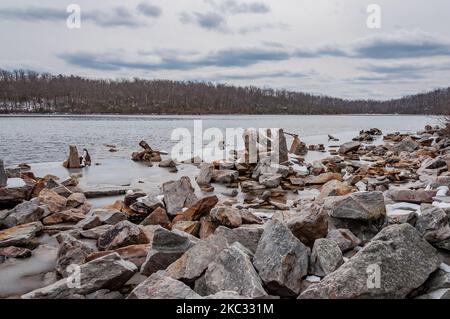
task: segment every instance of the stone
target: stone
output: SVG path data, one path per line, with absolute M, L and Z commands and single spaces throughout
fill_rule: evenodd
M 165 228 L 168 228 L 170 224 L 170 221 L 165 209 L 161 207 L 158 207 L 140 223 L 144 226 L 153 225 L 159 225 Z
M 436 271 L 428 278 L 428 279 L 424 285 L 426 287 L 427 291 L 434 291 L 436 290 L 450 288 L 450 272 L 448 272 L 444 271 L 440 269 Z
M 295 136 L 292 142 L 289 152 L 293 154 L 303 156 L 307 154 L 308 153 L 308 149 L 305 143 L 301 142 L 301 141 L 298 136 Z
M 300 295 L 298 299 L 315 299 L 320 298 L 339 299 L 362 298 L 404 298 L 415 289 L 421 286 L 429 276 L 433 272 L 440 266 L 441 259 L 438 253 L 430 244 L 423 240 L 417 230 L 409 224 L 403 224 L 386 227 L 355 255 L 335 271 L 327 276 L 320 282 L 310 286 Z M 382 275 L 379 282 L 375 282 L 376 274 Z M 377 288 L 378 283 L 381 285 Z
M 53 191 L 48 189 L 44 189 L 40 192 L 39 196 L 40 204 L 42 205 L 46 205 L 48 208 L 50 212 L 54 213 L 62 211 L 66 208 L 67 203 L 67 199 Z
M 4 164 L 3 160 L 0 160 L 0 188 L 5 187 L 7 186 L 7 182 L 8 178 L 6 174 L 5 167 L 4 169 Z
M 196 240 L 193 240 L 189 237 L 176 232 L 169 231 L 161 227 L 157 227 L 153 232 L 152 245 L 144 263 L 141 268 L 141 273 L 148 276 L 160 270 L 164 270 L 171 264 L 181 257 L 186 251 L 196 244 Z
M 67 202 L 66 206 L 69 208 L 77 208 L 83 205 L 87 200 L 84 194 L 82 193 L 73 193 L 67 198 Z
M 86 216 L 83 211 L 82 211 L 78 209 L 71 209 L 64 211 L 55 213 L 43 219 L 43 221 L 42 221 L 44 225 L 53 225 L 63 223 L 77 223 L 85 219 Z
M 195 203 L 197 199 L 189 177 L 181 177 L 180 181 L 173 181 L 164 183 L 162 186 L 164 197 L 164 201 L 168 215 L 174 216 L 178 213 L 181 212 L 184 207 L 188 207 Z
M 114 209 L 95 209 L 92 214 L 94 217 L 98 217 L 101 223 L 103 224 L 114 225 L 122 221 L 123 221 L 127 220 L 127 215 L 124 213 Z
M 212 174 L 211 181 L 211 182 L 221 184 L 225 184 L 227 185 L 232 183 L 239 179 L 239 172 L 234 170 L 219 170 L 215 169 Z
M 308 274 L 308 266 L 310 250 L 298 239 L 292 234 L 288 227 L 278 220 L 271 220 L 266 226 L 259 242 L 254 258 L 253 263 L 260 276 L 269 292 L 283 296 L 298 296 L 302 287 L 302 278 Z
M 339 153 L 342 154 L 349 154 L 347 153 L 358 151 L 361 146 L 361 143 L 354 141 L 352 142 L 350 142 L 342 144 L 339 148 Z
M 34 185 L 34 183 L 30 183 L 27 179 L 27 183 L 26 181 L 20 178 L 9 178 L 7 187 L 0 187 L 0 209 L 10 209 L 21 203 L 30 199 Z
M 282 177 L 282 175 L 278 174 L 267 174 L 263 175 L 260 175 L 259 178 L 259 182 L 262 186 L 263 185 L 268 188 L 276 188 L 280 185 Z
M 267 296 L 261 280 L 252 264 L 250 257 L 239 243 L 235 243 L 228 248 L 223 250 L 218 255 L 214 262 L 209 265 L 205 273 L 205 283 L 208 295 L 223 291 L 234 291 L 243 296 L 254 298 Z
M 338 180 L 330 180 L 330 181 L 323 185 L 320 194 L 317 198 L 317 200 L 322 200 L 327 197 L 334 196 L 342 196 L 351 193 L 352 189 L 347 184 L 342 182 Z
M 10 247 L 0 248 L 0 257 L 13 258 L 27 258 L 31 256 L 32 252 L 30 249 L 12 246 L 8 246 Z
M 427 203 L 433 203 L 433 197 L 435 197 L 437 192 L 436 190 L 421 190 L 399 189 L 392 189 L 386 192 L 386 196 L 394 201 L 401 202 L 418 203 L 416 204 Z
M 394 151 L 398 153 L 402 152 L 406 152 L 411 153 L 419 148 L 419 144 L 414 141 L 411 137 L 407 137 L 393 147 Z
M 80 271 L 82 275 L 80 278 L 80 285 L 73 287 L 73 283 L 65 278 L 62 279 L 49 286 L 38 289 L 21 296 L 22 299 L 67 299 L 77 295 L 86 295 L 101 289 L 107 289 L 113 291 L 117 290 L 123 286 L 134 274 L 138 269 L 133 263 L 123 260 L 118 254 L 114 253 L 86 263 L 80 266 Z
M 308 176 L 305 180 L 305 185 L 320 185 L 325 184 L 332 180 L 342 181 L 342 176 L 340 173 L 326 172 L 328 173 L 324 173 L 317 176 Z
M 147 216 L 157 209 L 158 208 L 163 208 L 163 202 L 156 196 L 144 196 L 146 197 L 141 197 L 134 203 L 130 206 L 131 210 L 141 215 Z
M 42 223 L 38 222 L 34 222 L 32 223 L 24 224 L 3 230 L 0 230 L 0 247 L 17 246 L 21 247 L 22 246 L 26 246 L 30 244 L 37 234 L 41 231 L 43 227 Z
M 450 238 L 450 231 L 449 220 L 448 216 L 444 210 L 440 208 L 429 205 L 422 205 L 421 209 L 421 213 L 418 217 L 415 226 L 419 232 L 427 241 L 431 243 L 435 243 L 443 241 Z
M 113 253 L 117 253 L 121 258 L 127 261 L 131 262 L 139 268 L 141 267 L 145 260 L 151 247 L 151 244 L 142 244 L 140 245 L 132 245 L 124 247 L 111 251 L 98 251 L 90 253 L 86 258 L 87 262 L 94 260 Z
M 213 221 L 214 221 L 222 225 L 227 227 L 234 228 L 239 227 L 242 223 L 242 218 L 237 209 L 230 207 L 224 206 L 220 206 L 212 209 L 210 214 Z
M 229 245 L 235 243 L 233 242 L 238 242 L 242 245 L 248 249 L 254 254 L 257 249 L 259 241 L 264 230 L 264 227 L 248 227 L 242 226 L 237 228 L 231 229 L 223 226 L 219 226 L 216 230 L 214 234 L 221 237 L 225 238 Z
M 241 216 L 242 222 L 242 224 L 263 224 L 264 222 L 261 218 L 257 216 L 248 210 L 244 209 L 240 209 L 239 212 Z
M 67 188 L 64 186 L 60 185 L 51 189 L 52 191 L 61 196 L 67 199 L 69 197 L 73 194 L 72 191 L 71 191 Z
M 289 161 L 289 154 L 287 144 L 286 137 L 283 130 L 279 128 L 277 136 L 276 135 L 274 140 L 276 145 L 274 149 L 278 149 L 278 156 L 279 164 L 285 163 Z
M 337 243 L 342 252 L 346 252 L 353 249 L 361 244 L 361 240 L 357 237 L 348 229 L 331 229 L 326 237 L 326 238 L 333 241 Z
M 2 220 L 0 218 L 0 224 L 3 224 L 6 228 L 10 228 L 18 225 L 30 223 L 39 221 L 42 217 L 44 213 L 44 209 L 38 205 L 35 201 L 28 201 L 20 204 L 10 211 L 6 213 L 7 217 Z
M 72 169 L 79 168 L 81 167 L 80 162 L 80 157 L 76 146 L 72 145 L 69 145 L 69 151 L 68 158 L 67 160 L 63 162 L 63 166 L 68 169 Z
M 200 166 L 200 170 L 198 176 L 196 177 L 196 181 L 198 185 L 203 186 L 208 186 L 210 185 L 214 169 L 214 165 L 207 163 L 201 163 Z
M 196 279 L 200 277 L 208 267 L 217 257 L 222 250 L 228 247 L 228 242 L 224 237 L 213 234 L 209 236 L 206 240 L 201 240 L 167 268 L 167 274 L 171 277 L 189 284 L 193 283 Z
M 147 194 L 143 192 L 136 191 L 129 190 L 131 191 L 128 191 L 124 198 L 124 205 L 125 207 L 129 207 L 133 204 L 136 203 L 139 198 L 142 198 L 147 196 Z
M 187 220 L 192 221 L 196 221 L 200 220 L 201 217 L 209 215 L 211 210 L 218 202 L 219 201 L 217 196 L 214 195 L 212 196 L 205 197 L 199 200 L 192 205 L 186 210 L 183 213 Z
M 369 220 L 377 220 L 386 216 L 386 210 L 383 193 L 381 192 L 375 191 L 373 192 L 358 192 L 347 195 L 327 198 L 324 203 L 324 208 L 330 216 L 337 218 L 368 221 Z
M 67 271 L 70 265 L 80 265 L 84 264 L 88 255 L 94 251 L 91 247 L 81 241 L 66 233 L 61 233 L 56 236 L 56 238 L 59 244 L 58 257 L 55 269 L 58 273 L 64 277 L 68 277 L 72 274 L 71 270 Z
M 157 272 L 152 274 L 149 278 L 137 286 L 129 295 L 126 299 L 201 299 L 201 296 L 196 293 L 190 288 L 182 282 L 167 276 L 162 272 Z
M 172 227 L 173 230 L 177 230 L 188 233 L 189 234 L 193 236 L 198 236 L 198 234 L 200 227 L 200 223 L 197 221 L 177 221 Z
M 113 225 L 106 225 L 108 224 L 94 227 L 84 230 L 80 231 L 80 235 L 85 238 L 89 239 L 93 239 L 97 240 L 98 238 L 109 230 L 113 228 Z
M 314 244 L 311 255 L 310 274 L 318 276 L 323 277 L 333 272 L 341 266 L 344 262 L 342 252 L 339 246 L 335 241 L 328 239 L 317 239 Z
M 415 299 L 428 299 L 439 300 L 441 299 L 446 300 L 450 299 L 450 289 L 448 288 L 446 289 L 440 289 L 426 294 L 418 297 Z
M 100 236 L 97 243 L 99 250 L 112 250 L 130 245 L 143 244 L 149 243 L 149 239 L 146 235 L 144 231 L 138 226 L 127 221 L 120 222 Z
M 310 247 L 313 245 L 316 239 L 323 238 L 327 235 L 328 229 L 328 220 L 326 215 L 321 211 L 317 209 L 307 209 L 301 211 L 295 217 L 291 218 L 287 221 L 287 225 L 290 230 L 293 234 L 296 237 L 304 244 Z

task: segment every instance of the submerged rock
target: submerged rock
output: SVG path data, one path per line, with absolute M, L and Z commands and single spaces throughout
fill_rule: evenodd
M 350 298 L 404 298 L 412 291 L 422 285 L 432 272 L 438 268 L 441 262 L 439 254 L 430 244 L 423 240 L 417 230 L 409 224 L 389 226 L 384 229 L 353 257 L 334 272 L 325 277 L 322 281 L 309 287 L 300 295 L 299 299 L 318 298 L 345 299 Z
M 298 295 L 302 287 L 302 278 L 307 275 L 310 250 L 299 240 L 290 231 L 281 221 L 273 220 L 267 224 L 259 242 L 254 258 L 253 263 L 265 285 L 269 291 L 278 295 L 287 296 L 294 296 Z

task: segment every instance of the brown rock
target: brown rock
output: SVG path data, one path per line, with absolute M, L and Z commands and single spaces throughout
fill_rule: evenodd
M 335 180 L 342 181 L 342 176 L 340 173 L 336 173 L 328 172 L 329 173 L 324 173 L 317 176 L 308 176 L 305 180 L 305 184 L 308 185 L 317 185 L 324 184 L 332 180 Z
M 149 239 L 146 235 L 144 231 L 138 226 L 128 221 L 122 221 L 117 224 L 112 228 L 100 236 L 97 243 L 99 250 L 113 250 L 130 245 L 145 244 L 149 244 Z
M 71 209 L 62 212 L 58 212 L 51 215 L 43 219 L 43 224 L 46 225 L 53 225 L 63 223 L 77 223 L 81 221 L 86 218 L 84 212 L 78 209 Z
M 168 228 L 170 224 L 170 221 L 164 208 L 160 207 L 158 207 L 148 216 L 141 222 L 141 225 L 145 226 L 152 225 L 159 225 L 165 228 Z
M 28 249 L 26 248 L 22 248 L 11 246 L 10 247 L 0 248 L 0 256 L 3 256 L 7 258 L 25 258 L 30 257 L 32 252 Z
M 387 192 L 386 196 L 395 201 L 403 202 L 418 203 L 418 204 L 423 203 L 433 203 L 433 197 L 435 197 L 437 192 L 436 190 L 421 190 L 399 189 L 392 189 Z
M 321 192 L 317 199 L 320 200 L 330 196 L 340 196 L 348 194 L 352 191 L 351 187 L 350 187 L 346 184 L 337 180 L 332 180 L 328 182 L 322 187 L 322 188 Z
M 197 221 L 202 217 L 208 215 L 213 207 L 218 203 L 218 199 L 217 196 L 213 195 L 214 196 L 209 196 L 201 199 L 199 200 L 191 206 L 185 211 L 183 213 L 187 220 L 196 221 Z
M 172 230 L 179 230 L 187 233 L 194 236 L 197 236 L 199 231 L 200 225 L 200 223 L 196 221 L 179 221 L 172 226 Z
M 288 220 L 288 228 L 290 229 L 294 236 L 298 238 L 301 242 L 310 247 L 312 247 L 316 239 L 323 238 L 327 235 L 328 231 L 328 219 L 326 214 L 320 210 L 316 208 L 301 211 L 298 215 Z
M 66 207 L 67 203 L 67 199 L 53 191 L 48 189 L 43 189 L 40 193 L 39 195 L 40 203 L 47 206 L 50 212 L 54 213 L 63 211 Z
M 210 217 L 204 217 L 200 219 L 199 239 L 205 239 L 209 237 L 210 235 L 214 233 L 217 227 L 217 225 L 212 221 Z
M 242 223 L 242 218 L 238 210 L 232 207 L 220 206 L 221 207 L 216 207 L 211 210 L 211 216 L 212 220 L 222 225 L 227 227 L 234 228 L 239 227 Z
M 80 158 L 79 154 L 77 150 L 77 147 L 73 145 L 69 145 L 69 153 L 68 158 L 63 164 L 64 167 L 70 169 L 76 168 L 80 168 L 81 167 L 80 162 Z
M 144 262 L 151 247 L 151 245 L 147 244 L 143 244 L 139 245 L 132 245 L 113 250 L 94 252 L 88 255 L 85 262 L 88 262 L 110 254 L 116 253 L 123 259 L 133 263 L 139 268 L 141 267 Z

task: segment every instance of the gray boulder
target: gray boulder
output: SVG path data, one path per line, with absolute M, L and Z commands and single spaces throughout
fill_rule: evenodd
M 335 271 L 327 276 L 320 282 L 309 287 L 300 295 L 300 299 L 320 298 L 339 299 L 362 298 L 405 298 L 409 293 L 423 284 L 432 272 L 440 266 L 441 259 L 437 251 L 427 242 L 423 239 L 415 228 L 408 224 L 403 224 L 386 227 L 354 256 Z
M 340 248 L 336 242 L 328 239 L 318 239 L 314 244 L 311 255 L 310 274 L 318 276 L 323 277 L 333 272 L 341 266 L 344 262 L 342 252 Z
M 42 217 L 44 213 L 44 209 L 38 205 L 35 201 L 28 201 L 18 205 L 13 209 L 7 213 L 7 217 L 3 221 L 0 221 L 6 228 L 10 228 L 18 225 L 30 223 L 39 221 Z
M 361 147 L 361 143 L 357 142 L 347 142 L 349 143 L 345 143 L 340 146 L 339 151 L 340 154 L 345 154 L 356 151 Z
M 386 216 L 386 211 L 383 193 L 381 192 L 376 191 L 372 192 L 358 192 L 347 195 L 327 198 L 324 203 L 324 208 L 331 217 L 340 218 L 366 221 L 371 220 L 377 220 Z
M 298 239 L 292 234 L 288 227 L 278 220 L 272 220 L 267 224 L 259 242 L 254 258 L 253 263 L 269 292 L 284 296 L 294 296 L 299 294 L 302 286 L 302 278 L 307 275 L 310 250 Z
M 72 277 L 62 279 L 51 285 L 33 291 L 21 296 L 22 299 L 67 299 L 76 296 L 89 294 L 101 289 L 117 290 L 123 286 L 134 274 L 138 269 L 133 263 L 123 260 L 117 253 L 113 253 L 84 264 L 80 266 L 80 280 L 78 285 L 75 274 L 75 271 Z
M 153 274 L 146 280 L 137 286 L 130 294 L 126 299 L 201 299 L 201 297 L 190 288 L 182 282 L 174 279 L 165 275 L 165 272 L 160 271 Z
M 0 247 L 17 246 L 26 246 L 30 244 L 35 238 L 37 234 L 41 231 L 43 227 L 42 223 L 38 222 L 29 223 L 17 226 L 4 230 L 0 230 Z
M 414 141 L 411 137 L 407 137 L 393 147 L 394 151 L 398 153 L 403 152 L 408 152 L 410 153 L 414 151 L 419 148 L 419 144 Z
M 424 238 L 431 243 L 435 243 L 443 241 L 450 238 L 450 231 L 449 220 L 447 215 L 444 210 L 440 208 L 428 205 L 422 205 L 421 210 L 421 214 L 418 216 L 415 227 Z
M 64 277 L 68 277 L 71 273 L 67 271 L 67 267 L 71 265 L 80 265 L 84 264 L 88 255 L 95 251 L 91 247 L 81 241 L 66 233 L 61 233 L 56 236 L 56 238 L 59 244 L 58 257 L 55 269 L 58 273 Z
M 97 245 L 100 250 L 112 250 L 130 245 L 145 244 L 149 243 L 149 239 L 142 228 L 128 221 L 122 221 L 107 231 L 98 238 Z
M 162 186 L 164 197 L 164 201 L 166 208 L 167 213 L 173 216 L 182 212 L 183 207 L 188 207 L 195 203 L 198 200 L 196 196 L 189 177 L 184 176 L 178 181 L 165 182 Z
M 254 254 L 257 249 L 259 241 L 264 230 L 264 227 L 248 227 L 242 226 L 237 228 L 231 229 L 226 227 L 220 226 L 215 231 L 215 235 L 221 236 L 225 238 L 229 244 L 233 244 L 234 242 L 238 242 L 248 249 Z
M 223 291 L 234 291 L 243 296 L 254 298 L 262 297 L 267 295 L 263 287 L 261 280 L 252 264 L 251 260 L 245 249 L 240 243 L 235 243 L 228 248 L 225 249 L 218 255 L 216 260 L 208 266 L 205 275 L 205 283 L 208 294 L 214 294 Z
M 361 240 L 353 234 L 350 230 L 346 229 L 332 229 L 328 234 L 326 238 L 333 241 L 337 243 L 342 252 L 346 252 L 353 249 L 361 244 Z

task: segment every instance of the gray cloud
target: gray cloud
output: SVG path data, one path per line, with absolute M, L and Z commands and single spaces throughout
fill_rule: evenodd
M 143 2 L 139 4 L 138 5 L 136 8 L 140 13 L 146 16 L 155 18 L 161 16 L 162 12 L 161 8 L 157 6 L 144 2 Z
M 90 22 L 102 27 L 131 27 L 133 28 L 145 25 L 145 21 L 141 20 L 136 15 L 134 11 L 122 6 L 111 9 L 107 11 L 93 10 L 88 11 L 82 10 L 81 13 L 82 22 Z M 31 22 L 41 21 L 56 22 L 60 22 L 64 23 L 69 15 L 66 11 L 66 8 L 39 7 L 33 6 L 35 7 L 19 8 L 0 8 L 0 18 L 4 20 Z M 136 8 L 137 12 L 144 16 L 156 18 L 161 15 L 161 8 L 144 3 L 140 3 Z
M 69 64 L 85 68 L 103 70 L 137 69 L 146 70 L 188 70 L 205 67 L 219 67 L 223 68 L 230 67 L 245 67 L 268 61 L 273 62 L 286 60 L 290 58 L 290 54 L 282 50 L 278 50 L 269 48 L 229 48 L 208 53 L 202 56 L 191 57 L 190 59 L 183 59 L 170 54 L 152 55 L 146 54 L 143 59 L 141 56 L 136 62 L 113 53 L 109 54 L 96 54 L 83 52 L 59 54 L 58 57 Z M 157 62 L 146 62 L 151 61 L 157 60 Z
M 199 13 L 201 12 L 195 12 L 191 14 L 186 13 L 182 13 L 180 21 L 185 24 L 195 24 L 205 29 L 212 30 L 225 31 L 227 30 L 225 18 L 221 15 L 217 13 L 213 12 Z
M 305 78 L 308 74 L 302 72 L 282 71 L 275 72 L 263 72 L 239 74 L 217 74 L 209 76 L 203 80 L 216 81 L 240 80 L 253 80 L 269 78 Z
M 231 14 L 265 14 L 270 12 L 270 7 L 266 4 L 262 2 L 257 1 L 247 2 L 239 2 L 235 0 L 224 0 L 220 1 L 212 0 L 206 0 L 206 2 L 210 4 L 214 9 L 220 12 Z

